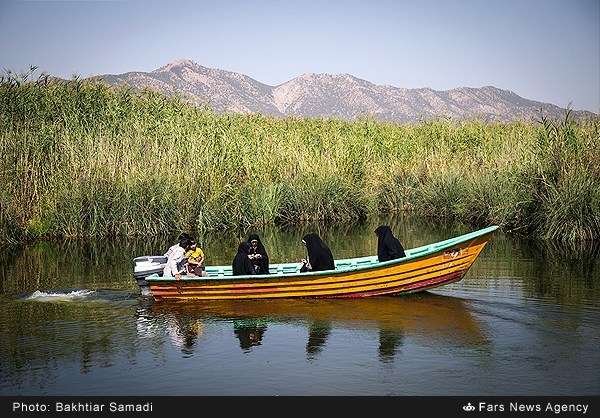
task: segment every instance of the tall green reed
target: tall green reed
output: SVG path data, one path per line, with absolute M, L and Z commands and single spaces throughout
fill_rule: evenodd
M 308 222 L 353 223 L 379 214 L 411 211 L 434 221 L 460 220 L 474 225 L 499 224 L 506 229 L 531 236 L 571 242 L 600 238 L 600 185 L 599 120 L 574 121 L 568 113 L 563 121 L 492 123 L 441 120 L 402 125 L 363 119 L 350 122 L 334 119 L 273 118 L 259 115 L 215 114 L 207 108 L 189 106 L 180 98 L 82 80 L 60 81 L 42 77 L 35 80 L 9 75 L 0 80 L 0 228 L 3 242 L 39 237 L 105 237 L 117 235 L 148 236 L 184 230 L 249 229 L 272 223 L 285 225 Z

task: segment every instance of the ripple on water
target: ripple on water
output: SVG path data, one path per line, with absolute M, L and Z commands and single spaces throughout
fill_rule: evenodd
M 83 289 L 78 290 L 66 291 L 49 292 L 45 292 L 37 290 L 30 295 L 22 299 L 26 300 L 47 301 L 72 300 L 86 298 L 94 294 L 96 292 L 92 290 Z

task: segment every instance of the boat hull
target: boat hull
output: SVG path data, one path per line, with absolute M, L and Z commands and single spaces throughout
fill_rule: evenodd
M 384 295 L 393 295 L 423 291 L 461 280 L 485 246 L 494 228 L 487 232 L 473 238 L 441 247 L 437 250 L 430 250 L 421 255 L 415 254 L 402 259 L 362 268 L 346 269 L 325 272 L 236 277 L 195 278 L 185 277 L 181 280 L 164 277 L 145 278 L 151 294 L 155 300 L 220 300 L 286 298 L 360 298 Z

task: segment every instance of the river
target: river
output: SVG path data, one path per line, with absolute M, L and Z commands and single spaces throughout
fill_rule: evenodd
M 0 395 L 589 395 L 600 395 L 600 260 L 597 246 L 576 252 L 559 246 L 520 239 L 497 231 L 463 281 L 416 295 L 355 300 L 285 300 L 196 303 L 155 303 L 140 295 L 131 274 L 133 256 L 164 253 L 175 238 L 119 239 L 96 241 L 40 242 L 23 247 L 0 249 Z M 376 254 L 375 223 L 345 228 L 267 229 L 259 232 L 273 262 L 298 261 L 305 256 L 299 239 L 308 231 L 321 233 L 336 258 Z M 467 225 L 436 226 L 408 219 L 390 221 L 406 249 L 469 232 Z M 231 264 L 239 237 L 234 233 L 217 233 L 200 239 L 209 264 Z

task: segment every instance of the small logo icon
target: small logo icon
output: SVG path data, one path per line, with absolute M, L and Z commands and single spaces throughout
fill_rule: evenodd
M 475 410 L 475 407 L 469 402 L 468 404 L 463 406 L 462 409 L 467 412 L 471 412 Z

